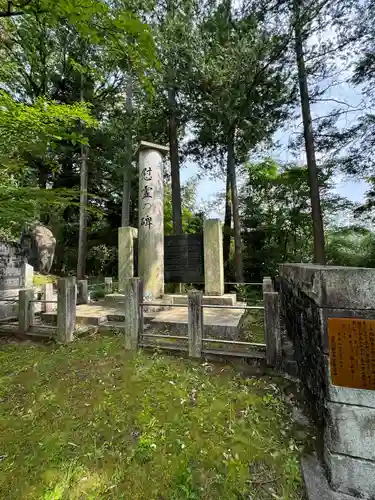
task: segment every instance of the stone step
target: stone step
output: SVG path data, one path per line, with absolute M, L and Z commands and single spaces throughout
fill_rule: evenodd
M 76 319 L 76 323 L 79 325 L 92 325 L 96 326 L 108 320 L 107 319 L 107 314 L 102 314 L 98 315 L 93 312 L 92 315 L 86 315 L 88 314 L 81 315 L 77 312 Z M 41 313 L 41 320 L 45 323 L 56 326 L 57 324 L 57 312 L 51 312 L 47 313 Z

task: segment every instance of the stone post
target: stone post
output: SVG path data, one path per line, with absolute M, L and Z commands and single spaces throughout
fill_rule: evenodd
M 33 322 L 33 315 L 34 309 L 31 301 L 34 297 L 33 289 L 25 289 L 19 291 L 19 329 L 20 333 L 26 334 Z
M 76 316 L 76 281 L 74 277 L 69 278 L 62 278 L 58 280 L 57 285 L 57 338 L 60 342 L 65 343 L 73 341 L 73 333 L 75 328 Z
M 134 277 L 134 239 L 138 237 L 138 232 L 137 228 L 129 227 L 120 227 L 118 230 L 118 282 L 119 280 L 118 288 L 120 292 L 123 292 L 124 286 L 125 279 Z
M 262 284 L 262 288 L 263 294 L 267 292 L 272 292 L 274 291 L 273 284 L 271 277 L 264 277 L 263 280 Z
M 201 358 L 202 350 L 203 329 L 202 292 L 200 291 L 192 291 L 188 293 L 188 342 L 189 356 L 195 358 Z
M 48 301 L 52 301 L 54 300 L 53 291 L 53 284 L 51 283 L 47 283 L 43 285 L 42 286 L 42 299 Z M 50 302 L 44 303 L 42 301 L 41 308 L 41 312 L 47 313 L 53 311 L 53 308 L 54 304 Z
M 280 321 L 280 317 L 279 294 L 275 292 L 271 291 L 263 293 L 264 303 L 264 321 L 267 365 L 274 367 L 278 367 L 281 362 L 282 349 L 281 342 Z
M 223 244 L 222 223 L 220 219 L 209 219 L 204 221 L 203 231 L 204 233 L 204 263 L 205 285 L 205 295 L 217 295 L 219 296 L 224 294 L 224 274 L 223 251 Z
M 113 281 L 112 277 L 106 277 L 104 278 L 105 282 L 105 293 L 107 294 L 111 294 L 113 291 Z
M 22 276 L 22 283 L 23 288 L 32 288 L 33 286 L 34 270 L 33 266 L 30 265 L 26 263 L 25 262 L 22 266 L 21 272 Z
M 124 282 L 125 309 L 124 313 L 125 317 L 125 348 L 129 350 L 137 349 L 139 338 L 139 304 L 140 300 L 139 293 L 140 288 L 139 283 L 139 278 L 129 278 Z
M 164 190 L 163 167 L 163 157 L 170 151 L 168 147 L 158 145 L 142 141 L 139 148 L 139 198 L 138 259 L 139 277 L 143 280 L 145 296 L 150 299 L 161 298 L 164 293 Z
M 77 280 L 77 304 L 88 304 L 89 302 L 88 281 L 89 280 Z

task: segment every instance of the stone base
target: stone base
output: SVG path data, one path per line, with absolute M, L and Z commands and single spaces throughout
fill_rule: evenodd
M 236 295 L 234 292 L 233 294 L 213 295 L 203 295 L 203 304 L 208 305 L 228 305 L 232 306 L 236 305 Z M 163 297 L 164 300 L 172 300 L 172 304 L 184 305 L 188 303 L 188 294 L 165 294 Z
M 375 498 L 375 462 L 368 460 L 363 460 L 359 458 L 333 453 L 326 449 L 325 452 L 325 461 L 330 474 L 330 482 L 333 488 L 338 491 L 347 494 L 351 494 L 358 498 L 364 498 L 371 499 Z
M 323 469 L 316 456 L 312 456 L 302 457 L 301 463 L 302 473 L 306 490 L 307 500 L 355 500 L 355 497 L 332 490 L 329 485 Z
M 236 340 L 238 336 L 242 318 L 245 312 L 245 309 L 203 309 L 203 333 L 204 337 L 219 338 Z M 166 330 L 172 334 L 187 335 L 188 331 L 188 310 L 186 306 L 180 308 L 174 307 L 167 310 L 156 313 L 155 317 L 150 323 L 150 329 Z

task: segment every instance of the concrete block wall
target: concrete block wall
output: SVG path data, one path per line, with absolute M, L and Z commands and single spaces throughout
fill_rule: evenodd
M 322 266 L 299 264 L 284 264 L 280 269 L 281 312 L 289 338 L 293 341 L 300 378 L 303 383 L 311 414 L 321 430 L 321 441 L 323 445 L 323 457 L 328 478 L 333 489 L 339 492 L 362 498 L 375 498 L 375 391 L 337 386 L 332 384 L 329 357 L 328 318 L 346 318 L 375 319 L 375 269 Z

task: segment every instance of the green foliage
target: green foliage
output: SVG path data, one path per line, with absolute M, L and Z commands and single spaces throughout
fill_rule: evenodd
M 124 350 L 122 337 L 83 339 L 69 346 L 3 345 L 0 354 L 0 395 L 2 402 L 0 409 L 0 444 L 2 452 L 0 483 L 0 497 L 10 500 L 20 499 L 127 498 L 210 499 L 214 498 L 235 499 L 253 496 L 259 500 L 267 500 L 272 496 L 281 500 L 298 500 L 301 496 L 298 456 L 305 443 L 296 441 L 290 408 L 282 397 L 282 380 L 271 378 L 241 378 L 228 365 L 217 370 L 211 366 L 157 354 L 133 353 Z
M 310 262 L 312 257 L 312 237 L 310 195 L 306 168 L 293 165 L 280 165 L 269 159 L 259 163 L 247 164 L 244 172 L 245 182 L 240 195 L 242 222 L 244 229 L 245 253 L 244 259 L 247 272 L 247 281 L 261 281 L 264 275 L 277 275 L 278 265 L 283 262 Z M 321 190 L 323 211 L 327 220 L 346 207 L 346 201 L 331 194 L 329 177 L 321 173 Z
M 211 152 L 226 151 L 229 133 L 234 132 L 237 162 L 245 161 L 250 150 L 255 148 L 264 140 L 268 140 L 280 123 L 286 116 L 286 104 L 290 102 L 289 73 L 283 66 L 283 60 L 280 49 L 283 39 L 269 32 L 258 18 L 256 10 L 246 15 L 235 15 L 230 10 L 230 2 L 221 2 L 217 8 L 209 11 L 201 25 L 201 52 L 196 56 L 201 58 L 194 75 L 195 89 L 191 90 L 196 100 L 194 119 L 194 131 L 197 139 L 192 142 L 193 152 L 200 156 L 200 151 L 206 149 Z
M 0 168 L 7 173 L 18 172 L 27 167 L 25 160 L 26 155 L 44 155 L 55 148 L 58 141 L 70 141 L 74 144 L 88 141 L 78 130 L 74 130 L 78 121 L 82 121 L 86 127 L 96 126 L 96 120 L 90 115 L 88 106 L 82 102 L 69 105 L 58 104 L 39 97 L 33 105 L 18 102 L 4 91 L 0 91 Z
M 350 228 L 350 227 L 328 231 L 326 236 L 327 242 L 327 264 L 340 265 L 359 267 L 375 267 L 375 234 L 367 229 L 355 226 Z
M 196 205 L 196 189 L 193 182 L 182 188 L 182 224 L 184 233 L 202 233 L 203 229 L 203 223 L 204 213 L 195 211 L 194 209 Z M 172 206 L 171 189 L 166 185 L 164 193 L 164 230 L 165 234 L 173 234 Z

